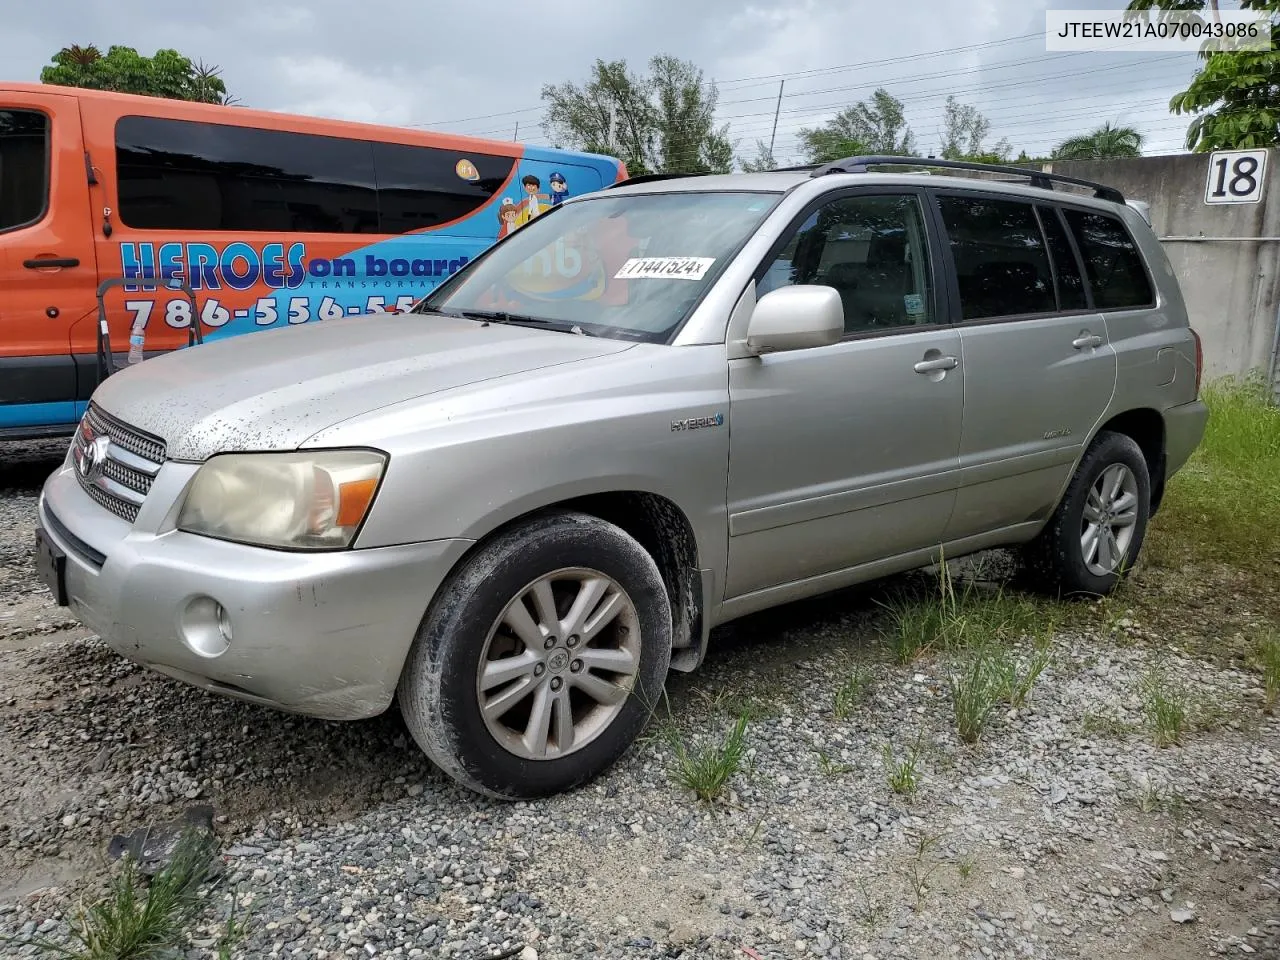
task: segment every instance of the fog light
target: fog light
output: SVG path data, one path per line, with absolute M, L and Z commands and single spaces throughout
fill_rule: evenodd
M 201 657 L 214 658 L 223 654 L 230 646 L 233 634 L 229 613 L 220 603 L 206 596 L 192 599 L 183 611 L 180 624 L 182 639 L 190 649 Z

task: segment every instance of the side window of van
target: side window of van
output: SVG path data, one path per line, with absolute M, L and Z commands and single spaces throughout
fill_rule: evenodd
M 947 232 L 957 274 L 963 320 L 1056 312 L 1057 307 L 1046 245 L 1032 205 L 1026 202 L 980 197 L 940 196 L 938 200 Z
M 0 108 L 0 230 L 8 230 L 36 222 L 43 216 L 48 204 L 49 178 L 49 120 L 45 114 L 33 111 Z
M 1065 215 L 1079 247 L 1093 295 L 1095 308 L 1101 310 L 1153 306 L 1155 298 L 1139 252 L 1123 224 L 1116 218 L 1104 214 L 1066 208 Z
M 116 135 L 121 220 L 133 228 L 197 231 L 304 232 L 348 234 L 398 234 L 437 226 L 463 218 L 482 207 L 506 183 L 515 162 L 512 158 L 260 128 L 132 116 L 119 120 Z

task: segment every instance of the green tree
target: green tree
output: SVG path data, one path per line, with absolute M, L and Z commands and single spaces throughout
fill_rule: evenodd
M 1240 9 L 1266 12 L 1270 15 L 1272 48 L 1264 51 L 1214 52 L 1202 47 L 1199 55 L 1203 63 L 1186 90 L 1175 95 L 1170 102 L 1170 110 L 1177 115 L 1192 114 L 1185 140 L 1186 148 L 1200 153 L 1221 149 L 1249 149 L 1280 145 L 1280 52 L 1280 0 L 1240 0 Z M 1126 10 L 1135 17 L 1148 18 L 1153 10 L 1159 10 L 1158 19 L 1166 19 L 1173 12 L 1201 12 L 1207 8 L 1211 19 L 1218 15 L 1218 0 L 1131 0 Z
M 1069 138 L 1056 146 L 1052 152 L 1052 158 L 1058 160 L 1072 160 L 1140 157 L 1144 136 L 1134 128 L 1117 126 L 1107 122 L 1087 134 Z
M 798 135 L 802 148 L 811 162 L 823 163 L 862 153 L 897 155 L 911 155 L 915 148 L 914 136 L 906 122 L 902 103 L 882 88 L 877 88 L 870 99 L 842 109 L 831 121 L 821 127 L 800 129 Z
M 632 175 L 655 172 L 674 173 L 729 172 L 733 163 L 733 146 L 728 137 L 728 125 L 715 126 L 714 116 L 719 94 L 714 84 L 703 82 L 702 73 L 694 64 L 665 54 L 651 58 L 647 75 L 634 74 L 623 60 L 611 61 L 595 60 L 590 78 L 583 86 L 570 82 L 542 87 L 541 94 L 548 111 L 542 126 L 558 144 L 622 158 Z
M 105 55 L 95 46 L 72 45 L 62 49 L 52 57 L 52 62 L 41 70 L 40 81 L 47 84 L 129 93 L 207 103 L 225 104 L 235 101 L 228 94 L 217 67 L 196 63 L 172 49 L 159 49 L 152 58 L 140 55 L 134 48 L 116 45 L 110 47 Z
M 744 172 L 750 173 L 776 170 L 778 166 L 772 150 L 763 140 L 757 139 L 756 144 L 756 153 L 754 158 L 743 158 L 739 161 Z
M 983 145 L 990 129 L 990 121 L 973 106 L 959 103 L 954 95 L 949 95 L 944 106 L 944 124 L 941 153 L 941 158 L 948 159 L 990 163 L 1008 162 L 1011 147 L 1006 139 L 1002 139 L 988 149 Z

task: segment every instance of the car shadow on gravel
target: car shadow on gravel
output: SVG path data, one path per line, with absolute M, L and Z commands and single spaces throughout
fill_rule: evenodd
M 0 441 L 0 492 L 14 492 L 26 494 L 38 493 L 44 482 L 58 467 L 66 453 L 69 441 L 66 437 L 34 441 Z

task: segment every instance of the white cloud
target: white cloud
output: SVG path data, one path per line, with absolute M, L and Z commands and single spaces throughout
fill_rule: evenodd
M 637 69 L 658 52 L 691 59 L 721 85 L 722 113 L 744 153 L 771 131 L 777 82 L 742 79 L 790 73 L 778 126 L 779 157 L 795 156 L 797 132 L 883 85 L 903 100 L 921 151 L 937 150 L 943 100 L 949 91 L 984 111 L 993 122 L 992 135 L 1034 152 L 1107 119 L 1137 125 L 1155 149 L 1179 149 L 1187 121 L 1168 115 L 1168 98 L 1187 84 L 1195 60 L 1097 54 L 1065 59 L 1045 54 L 1043 36 L 948 53 L 935 52 L 1043 32 L 1045 0 L 980 0 L 968 3 L 833 3 L 828 0 L 649 0 L 644 4 L 617 4 L 600 0 L 491 1 L 482 7 L 415 0 L 367 0 L 355 6 L 335 0 L 266 4 L 258 0 L 226 0 L 215 9 L 135 0 L 64 0 L 55 18 L 35 3 L 9 4 L 0 38 L 0 61 L 7 79 L 34 80 L 55 50 L 70 43 L 128 44 L 147 54 L 164 45 L 221 67 L 230 90 L 249 106 L 393 124 L 431 124 L 459 132 L 509 139 L 518 123 L 521 139 L 542 140 L 540 94 L 542 84 L 585 79 L 595 58 L 624 58 Z M 1123 0 L 1052 0 L 1055 7 L 1123 6 Z

